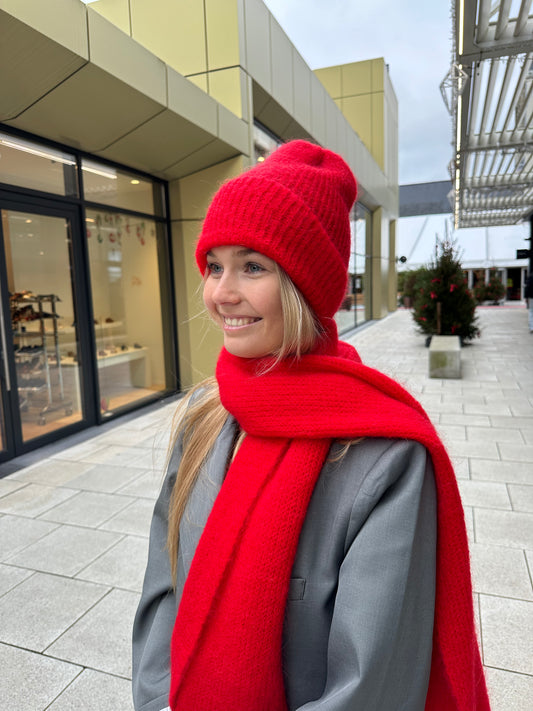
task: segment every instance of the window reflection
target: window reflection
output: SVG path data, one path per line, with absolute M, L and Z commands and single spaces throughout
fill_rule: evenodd
M 88 210 L 87 215 L 87 234 L 90 260 L 91 280 L 101 411 L 105 415 L 165 389 L 165 368 L 158 251 L 158 244 L 162 238 L 161 227 L 152 220 L 123 213 L 115 213 L 99 210 Z
M 17 392 L 23 440 L 27 441 L 79 421 L 82 417 L 80 381 L 79 344 L 75 302 L 73 293 L 70 224 L 63 218 L 32 213 L 2 210 L 2 223 L 6 257 Z
M 89 160 L 83 158 L 82 163 L 84 196 L 86 200 L 124 209 L 160 216 L 164 216 L 162 186 L 136 174 Z
M 0 133 L 0 182 L 64 196 L 74 197 L 78 196 L 76 159 L 73 155 L 7 134 Z
M 339 310 L 335 316 L 336 322 L 340 333 L 344 333 L 367 320 L 369 316 L 369 302 L 368 298 L 370 281 L 369 276 L 370 261 L 366 256 L 369 252 L 367 243 L 370 238 L 371 213 L 363 206 L 356 203 L 351 220 L 351 246 L 348 270 L 348 281 L 346 294 Z

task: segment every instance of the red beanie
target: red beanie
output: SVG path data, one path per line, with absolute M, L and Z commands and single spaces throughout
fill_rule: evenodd
M 213 246 L 242 245 L 264 254 L 278 263 L 302 293 L 319 318 L 332 317 L 339 307 L 346 293 L 347 271 L 351 244 L 349 214 L 356 196 L 356 181 L 349 167 L 340 156 L 317 145 L 301 140 L 296 140 L 281 146 L 263 162 L 224 184 L 215 195 L 207 212 L 196 251 L 197 264 L 203 275 L 206 269 L 206 254 Z

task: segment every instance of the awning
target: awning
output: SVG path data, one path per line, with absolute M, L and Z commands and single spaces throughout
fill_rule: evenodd
M 441 86 L 444 99 L 452 116 L 454 129 L 455 153 L 450 164 L 450 172 L 453 184 L 452 198 L 456 228 L 495 225 L 516 224 L 528 218 L 533 211 L 533 18 L 531 14 L 532 0 L 453 0 L 454 40 L 452 67 Z

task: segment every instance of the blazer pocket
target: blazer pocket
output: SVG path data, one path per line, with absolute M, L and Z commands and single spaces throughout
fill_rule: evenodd
M 291 578 L 289 588 L 288 596 L 288 600 L 301 600 L 304 598 L 306 582 L 306 579 L 302 578 Z

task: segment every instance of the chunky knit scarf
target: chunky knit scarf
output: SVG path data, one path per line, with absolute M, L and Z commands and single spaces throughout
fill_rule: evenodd
M 452 467 L 444 448 L 420 405 L 399 385 L 382 374 L 363 365 L 354 349 L 339 341 L 335 355 L 307 355 L 297 362 L 286 360 L 261 375 L 257 375 L 258 361 L 237 358 L 223 350 L 216 367 L 222 403 L 247 434 L 229 469 L 196 550 L 182 596 L 172 637 L 170 706 L 173 711 L 287 711 L 282 670 L 282 632 L 290 574 L 308 504 L 333 438 L 380 437 L 405 438 L 420 441 L 431 453 L 436 478 L 438 522 L 436 601 L 432 664 L 425 711 L 488 711 L 489 705 L 474 629 L 472 595 L 466 534 L 461 503 Z

